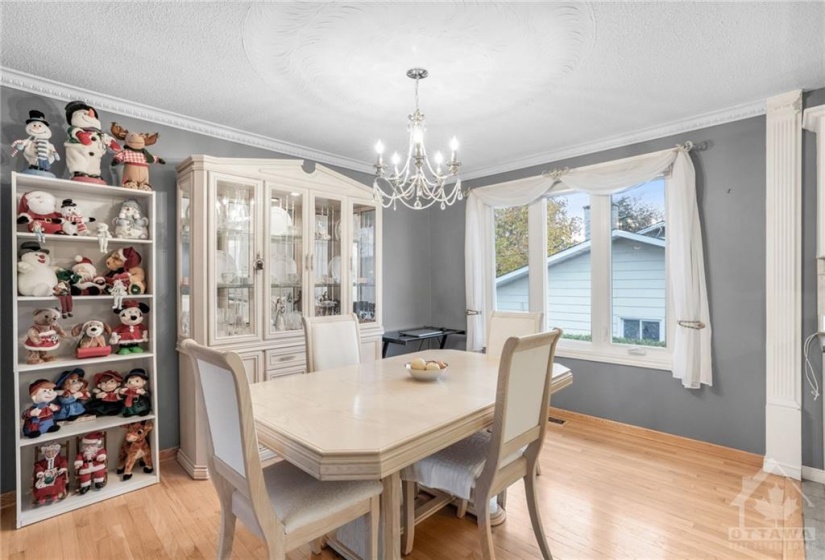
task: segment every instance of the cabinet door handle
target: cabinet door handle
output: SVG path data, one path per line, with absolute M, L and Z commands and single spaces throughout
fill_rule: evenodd
M 254 262 L 254 267 L 255 271 L 259 272 L 263 270 L 264 266 L 264 262 L 262 256 L 260 252 L 256 253 L 256 258 Z
M 296 357 L 295 355 L 291 355 L 289 356 L 283 356 L 279 358 L 279 361 L 282 362 L 290 361 L 295 359 Z

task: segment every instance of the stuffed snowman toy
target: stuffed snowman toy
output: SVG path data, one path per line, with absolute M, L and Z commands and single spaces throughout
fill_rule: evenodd
M 104 184 L 106 183 L 101 177 L 101 160 L 107 151 L 120 152 L 121 148 L 111 136 L 101 130 L 101 125 L 96 110 L 90 106 L 80 101 L 71 101 L 66 106 L 66 119 L 69 123 L 68 134 L 68 139 L 64 145 L 66 150 L 66 161 L 68 169 L 73 175 L 72 179 L 77 181 Z
M 25 242 L 21 245 L 18 255 L 20 260 L 17 264 L 18 274 L 18 291 L 20 295 L 44 297 L 53 295 L 54 287 L 59 283 L 56 274 L 50 264 L 49 250 L 43 248 L 36 242 Z
M 52 135 L 44 115 L 41 111 L 30 110 L 25 129 L 28 138 L 24 140 L 17 140 L 13 142 L 11 156 L 15 156 L 21 151 L 29 166 L 23 173 L 54 177 L 54 174 L 49 171 L 52 163 L 60 158 L 54 146 L 49 141 Z

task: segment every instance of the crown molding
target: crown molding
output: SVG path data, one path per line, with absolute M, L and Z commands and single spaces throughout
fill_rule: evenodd
M 0 67 L 0 85 L 64 101 L 78 99 L 110 112 L 169 126 L 175 128 L 304 159 L 370 174 L 374 173 L 373 165 L 365 162 L 317 150 L 153 107 L 103 94 L 7 68 Z M 475 179 L 531 167 L 544 165 L 570 158 L 589 154 L 758 116 L 765 115 L 765 100 L 759 100 L 654 127 L 647 128 L 593 142 L 587 142 L 562 149 L 511 161 L 500 165 L 478 168 L 462 174 L 462 180 Z
M 179 129 L 279 153 L 285 155 L 372 174 L 374 170 L 370 164 L 249 132 L 111 96 L 14 70 L 0 66 L 0 85 L 64 101 L 81 100 L 99 109 Z
M 586 142 L 562 149 L 509 162 L 502 165 L 478 168 L 468 173 L 462 173 L 462 179 L 467 180 L 479 178 L 531 167 L 545 165 L 571 158 L 603 151 L 719 125 L 749 118 L 766 115 L 766 103 L 763 99 L 684 119 L 615 136 L 593 142 Z

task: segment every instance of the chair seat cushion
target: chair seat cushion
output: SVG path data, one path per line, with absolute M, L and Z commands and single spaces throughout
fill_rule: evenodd
M 380 494 L 382 490 L 382 484 L 378 481 L 346 481 L 322 482 L 286 461 L 281 461 L 263 470 L 268 495 L 276 516 L 284 523 L 286 534 L 343 510 L 356 503 Z M 246 525 L 260 535 L 261 531 L 255 519 L 251 504 L 246 496 L 237 491 L 233 493 L 232 504 L 233 513 Z
M 482 472 L 488 453 L 491 436 L 490 432 L 484 430 L 460 441 L 402 470 L 401 475 L 402 480 L 411 480 L 432 488 L 441 490 L 463 499 L 469 500 L 475 480 Z

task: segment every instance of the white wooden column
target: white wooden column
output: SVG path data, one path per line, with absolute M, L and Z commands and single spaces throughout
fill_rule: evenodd
M 801 239 L 802 235 L 801 196 L 801 142 L 802 98 L 800 89 L 767 99 L 766 109 L 766 400 L 766 442 L 764 471 L 801 479 L 801 407 L 802 345 L 801 322 Z
M 817 195 L 816 206 L 817 210 L 816 243 L 817 271 L 817 330 L 821 333 L 825 332 L 825 104 L 805 110 L 803 118 L 803 128 L 812 132 L 816 135 L 816 161 Z M 825 335 L 820 334 L 820 342 L 825 349 Z M 825 419 L 825 399 L 823 399 L 823 416 Z M 825 429 L 823 429 L 823 438 L 825 441 Z

